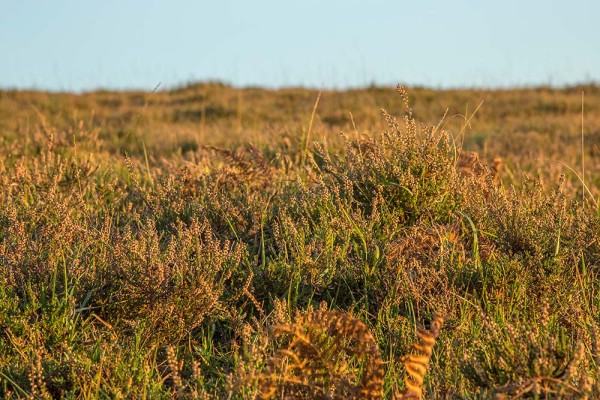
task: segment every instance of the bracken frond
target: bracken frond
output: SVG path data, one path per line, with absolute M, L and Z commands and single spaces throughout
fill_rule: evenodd
M 417 330 L 417 335 L 420 341 L 413 344 L 413 348 L 417 354 L 410 354 L 404 357 L 403 362 L 406 370 L 405 381 L 405 389 L 403 393 L 396 397 L 398 400 L 403 399 L 421 399 L 422 395 L 424 378 L 428 368 L 434 345 L 439 334 L 445 318 L 436 315 L 432 323 L 429 331 L 419 328 Z
M 375 339 L 365 324 L 358 319 L 337 311 L 330 311 L 321 309 L 302 316 L 294 323 L 277 325 L 272 328 L 273 339 L 289 340 L 288 345 L 278 351 L 268 364 L 266 371 L 260 378 L 260 390 L 263 400 L 283 396 L 288 399 L 381 399 L 383 394 L 383 382 L 384 372 L 381 356 Z M 357 366 L 363 371 L 357 383 Z

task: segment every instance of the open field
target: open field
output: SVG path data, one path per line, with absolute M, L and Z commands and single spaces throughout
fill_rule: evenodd
M 0 90 L 0 398 L 318 398 L 322 399 L 419 397 L 422 387 L 424 398 L 600 398 L 600 281 L 600 87 L 591 85 L 564 89 L 452 90 L 408 89 L 408 97 L 392 88 L 333 91 L 239 89 L 212 82 L 157 92 L 97 92 L 80 95 Z

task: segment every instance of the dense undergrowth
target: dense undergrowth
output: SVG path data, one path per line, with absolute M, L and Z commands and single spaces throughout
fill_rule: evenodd
M 504 185 L 501 172 L 473 158 L 466 164 L 452 132 L 420 125 L 409 110 L 399 120 L 385 113 L 387 128 L 378 136 L 345 135 L 340 149 L 317 143 L 309 152 L 300 141 L 259 147 L 246 145 L 231 149 L 199 147 L 183 155 L 148 162 L 145 146 L 139 155 L 122 155 L 109 150 L 96 131 L 81 124 L 65 131 L 40 123 L 26 142 L 3 140 L 6 156 L 0 164 L 0 397 L 7 398 L 397 398 L 421 395 L 406 388 L 422 377 L 420 362 L 428 366 L 422 391 L 429 398 L 600 397 L 598 354 L 600 231 L 597 206 L 592 198 L 583 199 L 564 178 L 549 182 L 528 178 Z M 431 334 L 415 329 L 431 325 Z

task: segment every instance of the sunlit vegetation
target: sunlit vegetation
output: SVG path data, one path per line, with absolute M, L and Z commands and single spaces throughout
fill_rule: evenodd
M 246 399 L 599 398 L 600 250 L 600 88 L 591 85 L 562 89 L 541 88 L 498 91 L 409 89 L 377 88 L 337 92 L 332 91 L 237 89 L 214 82 L 155 92 L 96 92 L 83 95 L 0 91 L 0 398 Z

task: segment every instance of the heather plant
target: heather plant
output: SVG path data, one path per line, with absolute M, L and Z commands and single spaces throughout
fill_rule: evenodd
M 598 248 L 594 241 L 589 240 L 599 228 L 597 218 L 590 218 L 589 212 L 584 209 L 593 206 L 588 202 L 581 204 L 581 200 L 567 195 L 564 190 L 564 175 L 548 189 L 544 189 L 544 183 L 539 180 L 525 179 L 522 186 L 518 188 L 513 187 L 506 190 L 491 186 L 478 191 L 479 196 L 474 198 L 466 210 L 475 220 L 487 241 L 491 242 L 498 251 L 524 260 L 549 262 L 556 261 L 564 265 L 576 264 L 582 257 L 595 264 L 598 256 Z
M 208 317 L 215 319 L 226 319 L 235 307 L 235 301 L 245 294 L 232 292 L 230 288 L 244 284 L 241 264 L 244 251 L 239 245 L 216 241 L 208 225 L 193 221 L 188 228 L 180 222 L 175 236 L 166 243 L 160 243 L 160 237 L 152 224 L 143 223 L 135 237 L 130 229 L 125 229 L 122 237 L 115 238 L 115 242 L 109 262 L 112 267 L 105 272 L 102 278 L 105 283 L 103 289 L 105 298 L 99 303 L 90 303 L 91 307 L 102 306 L 107 321 L 133 326 L 143 326 L 145 334 L 152 336 L 155 341 L 169 343 L 181 340 Z
M 537 311 L 537 321 L 528 325 L 518 324 L 505 320 L 500 323 L 484 315 L 481 320 L 482 331 L 473 349 L 466 354 L 463 363 L 466 375 L 478 386 L 485 390 L 487 394 L 502 398 L 511 397 L 547 396 L 551 394 L 560 397 L 570 398 L 574 397 L 585 398 L 593 394 L 594 379 L 588 371 L 589 367 L 585 358 L 586 347 L 585 343 L 596 347 L 595 339 L 586 334 L 585 321 L 573 332 L 568 332 L 565 326 L 550 315 L 548 303 L 543 303 Z M 579 337 L 575 341 L 569 340 L 569 336 Z
M 322 169 L 336 181 L 330 183 L 339 187 L 341 196 L 351 199 L 365 215 L 378 212 L 372 206 L 385 207 L 386 215 L 404 225 L 414 224 L 422 218 L 429 218 L 434 221 L 446 221 L 456 203 L 454 185 L 456 184 L 454 163 L 456 154 L 455 149 L 450 142 L 452 138 L 448 132 L 420 126 L 414 118 L 405 93 L 401 88 L 401 95 L 405 98 L 407 113 L 403 120 L 404 126 L 394 117 L 384 112 L 388 127 L 378 141 L 371 139 L 352 141 L 347 142 L 345 155 L 343 160 L 336 159 L 332 160 L 327 153 L 319 152 L 324 161 Z

